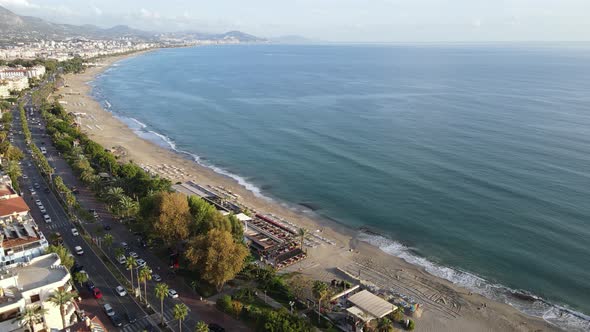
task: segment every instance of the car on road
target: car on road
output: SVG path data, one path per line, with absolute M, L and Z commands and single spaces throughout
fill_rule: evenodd
M 107 303 L 103 305 L 103 309 L 108 316 L 114 316 L 116 314 L 111 305 Z
M 104 227 L 104 229 L 108 231 L 109 230 L 111 230 L 111 226 L 107 224 L 105 224 Z
M 225 329 L 219 325 L 214 323 L 212 323 L 208 325 L 209 331 L 216 332 L 225 332 Z
M 138 321 L 137 320 L 136 316 L 134 314 L 127 312 L 125 313 L 125 317 L 129 324 L 133 324 Z
M 42 205 L 38 207 L 40 208 L 39 209 L 41 213 L 45 213 L 47 212 L 44 206 Z
M 89 280 L 89 281 L 86 282 L 86 286 L 88 290 L 92 292 L 92 291 L 95 287 L 95 286 L 93 282 Z
M 139 257 L 137 253 L 135 252 L 129 252 L 128 256 L 129 254 L 129 256 L 134 258 L 137 259 Z
M 75 245 L 74 250 L 77 255 L 83 255 L 84 253 L 84 252 L 81 246 L 76 246 Z
M 137 268 L 141 268 L 145 266 L 147 265 L 145 264 L 147 264 L 145 260 L 141 259 L 137 259 L 136 261 L 137 265 Z
M 73 274 L 75 273 L 83 270 L 84 266 L 79 264 L 76 262 L 74 262 L 74 264 L 71 270 L 72 275 Z
M 22 177 L 24 179 L 28 179 L 28 176 L 25 174 L 23 174 Z
M 35 193 L 37 192 L 33 189 L 35 188 L 30 187 L 32 188 L 29 188 L 30 193 L 33 195 L 37 194 Z
M 121 246 L 124 247 L 122 248 L 126 250 L 130 248 L 129 247 L 127 243 L 125 242 L 121 242 Z
M 126 257 L 123 255 L 122 255 L 118 257 L 117 260 L 120 264 L 125 264 L 126 262 Z
M 40 187 L 41 186 L 37 183 L 34 183 L 33 187 L 36 189 L 39 189 Z
M 123 322 L 121 318 L 116 314 L 109 317 L 112 323 L 115 327 L 121 327 L 123 324 Z
M 76 228 L 72 228 L 71 231 L 73 236 L 79 236 L 79 233 L 77 229 Z
M 153 274 L 152 277 L 153 280 L 157 282 L 163 281 L 162 280 L 161 276 L 157 274 Z
M 42 204 L 41 200 L 37 199 L 36 198 L 35 202 L 37 206 L 42 206 Z
M 48 216 L 50 215 L 44 214 L 43 217 L 45 222 L 47 223 L 51 223 L 52 221 L 50 217 Z
M 50 191 L 50 190 L 47 186 L 44 190 L 45 193 L 49 193 Z
M 116 293 L 120 296 L 124 296 L 128 294 L 127 293 L 125 289 L 120 285 L 115 288 Z
M 95 299 L 101 299 L 102 297 L 102 293 L 99 288 L 97 288 L 95 287 L 92 291 L 93 295 Z
M 168 292 L 168 296 L 171 298 L 178 298 L 178 293 L 173 289 L 169 289 Z

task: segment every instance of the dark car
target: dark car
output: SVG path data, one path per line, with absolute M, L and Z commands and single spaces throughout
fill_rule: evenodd
M 73 274 L 82 270 L 83 270 L 84 265 L 83 267 L 83 265 L 79 265 L 76 261 L 76 264 L 75 262 L 72 268 L 71 271 L 72 275 Z
M 87 289 L 92 292 L 92 291 L 95 287 L 94 283 L 91 281 L 87 281 L 86 284 Z
M 115 314 L 115 315 L 109 317 L 113 325 L 117 327 L 121 327 L 123 324 L 123 322 L 119 316 L 120 315 Z
M 105 231 L 106 230 L 111 230 L 111 226 L 106 224 L 104 226 Z
M 125 316 L 126 320 L 131 324 L 135 323 L 137 320 L 137 319 L 134 314 L 127 312 L 126 311 Z
M 47 186 L 44 190 L 45 193 L 49 193 L 50 191 L 50 190 Z
M 209 330 L 215 332 L 225 332 L 225 329 L 219 325 L 214 323 L 212 323 L 208 325 Z
M 144 331 L 149 332 L 154 332 L 158 331 L 156 327 L 154 325 L 150 324 L 149 324 L 144 327 Z

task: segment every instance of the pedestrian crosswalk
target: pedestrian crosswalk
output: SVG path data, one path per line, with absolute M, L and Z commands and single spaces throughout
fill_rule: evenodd
M 154 320 L 153 317 L 147 316 L 145 316 L 133 324 L 129 324 L 120 328 L 120 332 L 139 332 L 146 331 L 150 325 L 153 327 L 154 331 L 160 331 L 160 329 L 158 325 L 159 324 L 159 320 Z

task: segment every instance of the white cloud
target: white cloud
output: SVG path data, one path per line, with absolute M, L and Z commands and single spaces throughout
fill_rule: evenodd
M 103 11 L 99 8 L 95 6 L 92 6 L 92 8 L 95 14 L 99 16 L 103 14 Z
M 141 17 L 145 18 L 146 19 L 158 19 L 160 18 L 160 14 L 157 12 L 150 11 L 144 8 L 141 8 L 140 11 Z
M 40 8 L 40 6 L 32 3 L 27 0 L 0 0 L 0 5 L 10 7 L 32 8 Z

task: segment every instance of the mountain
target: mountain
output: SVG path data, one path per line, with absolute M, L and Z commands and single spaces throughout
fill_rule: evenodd
M 259 42 L 265 40 L 239 31 L 232 31 L 221 34 L 211 34 L 195 32 L 190 32 L 166 33 L 162 34 L 135 29 L 125 25 L 119 25 L 105 29 L 90 24 L 80 26 L 76 25 L 52 23 L 39 18 L 27 16 L 21 16 L 1 6 L 0 7 L 0 44 L 4 41 L 47 39 L 58 40 L 78 37 L 92 39 L 109 39 L 125 37 L 130 39 L 155 40 L 162 37 L 180 39 L 203 39 L 248 42 Z
M 282 36 L 271 38 L 270 41 L 274 43 L 287 44 L 309 44 L 318 43 L 318 41 L 316 41 L 309 39 L 308 38 L 296 35 L 285 35 L 287 36 Z

